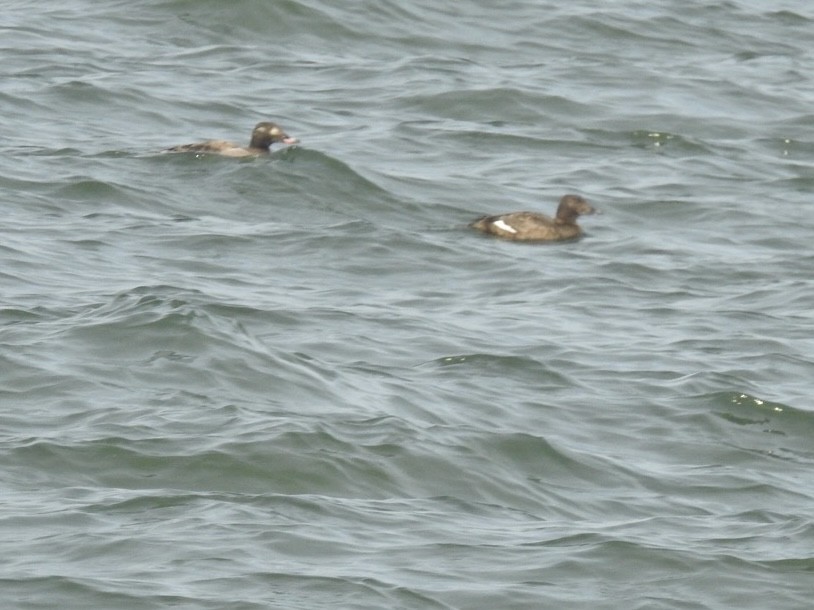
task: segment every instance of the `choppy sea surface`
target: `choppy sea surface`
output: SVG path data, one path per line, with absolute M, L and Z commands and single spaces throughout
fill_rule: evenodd
M 799 1 L 476 1 L 180 0 L 8 2 L 0 13 L 0 600 L 3 609 L 623 609 L 809 609 L 814 589 L 814 5 Z M 479 215 L 529 209 L 551 214 L 561 194 L 581 193 L 604 213 L 580 220 L 587 236 L 576 242 L 543 245 L 505 242 L 474 233 L 466 225 Z M 253 160 L 160 152 L 168 146 L 212 138 L 246 142 L 254 123 L 274 119 L 301 142 Z

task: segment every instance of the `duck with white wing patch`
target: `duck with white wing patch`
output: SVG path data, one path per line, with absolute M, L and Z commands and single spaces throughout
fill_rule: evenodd
M 583 235 L 582 229 L 577 225 L 576 220 L 580 215 L 589 215 L 599 212 L 582 197 L 574 194 L 566 194 L 560 200 L 555 218 L 533 212 L 515 212 L 492 216 L 486 216 L 478 219 L 468 226 L 488 234 L 506 239 L 518 241 L 560 241 L 576 239 Z

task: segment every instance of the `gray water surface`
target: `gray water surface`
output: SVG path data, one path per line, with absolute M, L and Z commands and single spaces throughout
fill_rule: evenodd
M 812 271 L 814 267 L 814 10 L 803 1 L 658 2 L 430 2 L 289 0 L 96 2 L 68 0 L 56 3 L 5 2 L 0 19 L 0 505 L 0 596 L 4 609 L 122 609 L 653 609 L 808 608 L 814 584 L 814 452 Z M 581 219 L 587 237 L 565 244 L 519 244 L 490 239 L 465 228 L 478 215 L 529 209 L 550 214 L 567 191 L 586 196 L 604 214 Z M 302 142 L 250 160 L 160 153 L 167 146 L 215 137 L 246 143 L 253 124 L 271 118 Z

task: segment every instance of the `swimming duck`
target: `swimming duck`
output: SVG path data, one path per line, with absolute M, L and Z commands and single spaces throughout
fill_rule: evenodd
M 575 239 L 583 235 L 581 228 L 576 223 L 577 216 L 594 214 L 597 210 L 590 205 L 582 196 L 571 194 L 565 194 L 560 200 L 556 215 L 553 219 L 543 214 L 532 212 L 516 212 L 492 216 L 485 216 L 474 221 L 468 226 L 485 233 L 511 240 L 524 241 L 558 241 Z
M 248 147 L 243 147 L 231 142 L 222 140 L 211 140 L 199 143 L 175 146 L 166 150 L 165 152 L 189 152 L 218 154 L 233 157 L 254 156 L 268 154 L 272 143 L 277 142 L 285 144 L 293 144 L 298 142 L 297 138 L 290 137 L 276 124 L 272 122 L 260 122 L 253 129 L 250 142 Z

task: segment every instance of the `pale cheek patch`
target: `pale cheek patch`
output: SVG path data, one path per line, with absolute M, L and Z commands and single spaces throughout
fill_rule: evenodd
M 517 230 L 503 221 L 501 218 L 493 223 L 492 222 L 493 226 L 497 227 L 505 231 L 512 233 L 517 233 Z

